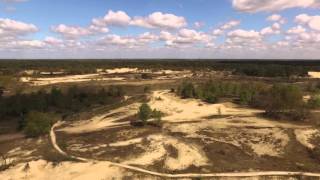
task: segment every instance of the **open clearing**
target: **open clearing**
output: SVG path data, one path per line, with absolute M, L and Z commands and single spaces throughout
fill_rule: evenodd
M 63 162 L 56 165 L 40 159 L 29 162 L 29 168 L 25 170 L 26 163 L 22 162 L 4 172 L 0 173 L 0 179 L 54 179 L 50 174 L 67 179 L 102 179 L 111 175 L 118 180 L 127 177 L 134 177 L 144 179 L 155 179 L 159 177 L 199 177 L 201 173 L 204 177 L 231 176 L 239 177 L 247 175 L 257 179 L 259 175 L 294 175 L 287 172 L 320 172 L 320 162 L 310 157 L 310 150 L 315 148 L 320 139 L 319 129 L 307 125 L 285 122 L 278 122 L 260 117 L 261 110 L 240 107 L 232 103 L 209 104 L 193 99 L 182 99 L 167 91 L 155 91 L 150 94 L 150 106 L 165 113 L 163 120 L 164 124 L 162 128 L 152 127 L 133 127 L 129 125 L 130 117 L 134 116 L 140 104 L 134 103 L 94 116 L 92 118 L 58 124 L 53 132 L 55 149 L 59 149 L 60 154 L 75 157 L 85 162 Z M 20 149 L 11 149 L 12 158 L 14 158 L 14 152 Z M 21 151 L 27 156 L 30 151 Z M 318 174 L 308 174 L 314 177 Z M 214 173 L 225 173 L 219 175 Z
M 20 78 L 20 82 L 28 84 L 32 86 L 43 86 L 56 84 L 69 83 L 74 83 L 89 82 L 93 81 L 98 82 L 111 82 L 115 83 L 119 82 L 120 83 L 126 81 L 133 80 L 138 80 L 141 78 L 141 74 L 152 74 L 153 78 L 151 79 L 162 80 L 171 80 L 184 78 L 191 77 L 192 75 L 191 71 L 184 70 L 180 71 L 166 70 L 162 70 L 153 72 L 149 70 L 140 70 L 137 68 L 117 68 L 113 69 L 97 69 L 97 73 L 90 74 L 70 75 L 66 75 L 62 73 L 55 72 L 49 73 L 51 72 L 45 72 L 47 73 L 40 72 L 41 77 L 35 76 L 25 76 Z M 32 70 L 29 71 L 33 72 Z

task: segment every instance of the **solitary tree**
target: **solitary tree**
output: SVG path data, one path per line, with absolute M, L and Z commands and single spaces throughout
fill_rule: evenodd
M 140 107 L 139 109 L 138 116 L 140 119 L 141 120 L 144 122 L 146 122 L 152 115 L 152 110 L 148 104 L 147 103 L 143 103 Z

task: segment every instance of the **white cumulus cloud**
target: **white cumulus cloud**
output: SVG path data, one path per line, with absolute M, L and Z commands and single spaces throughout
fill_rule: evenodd
M 234 8 L 240 11 L 247 12 L 258 12 L 265 11 L 269 12 L 278 11 L 291 8 L 319 8 L 320 6 L 320 1 L 318 0 L 233 0 L 232 3 Z

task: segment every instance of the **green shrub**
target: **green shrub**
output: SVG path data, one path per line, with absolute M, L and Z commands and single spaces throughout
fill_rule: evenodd
M 316 95 L 318 96 L 314 96 L 308 101 L 308 105 L 312 108 L 320 108 L 320 95 Z
M 193 84 L 194 83 L 188 82 L 184 82 L 179 89 L 180 96 L 183 98 L 194 98 L 196 94 L 195 90 L 196 92 L 196 90 Z
M 158 109 L 154 109 L 152 112 L 152 118 L 153 118 L 157 121 L 161 121 L 163 114 L 162 112 L 157 110 Z
M 37 137 L 49 133 L 50 129 L 53 124 L 55 119 L 54 116 L 55 115 L 45 113 L 32 111 L 27 114 L 26 121 L 26 125 L 24 129 L 24 131 L 28 137 Z
M 150 117 L 151 119 L 152 114 L 152 110 L 148 104 L 147 103 L 143 103 L 140 107 L 138 113 L 138 115 L 139 119 L 143 121 L 144 122 L 146 122 Z
M 205 96 L 205 101 L 208 103 L 215 104 L 213 103 L 217 103 L 218 99 L 215 95 L 211 94 L 209 94 L 209 96 L 208 94 L 206 98 Z

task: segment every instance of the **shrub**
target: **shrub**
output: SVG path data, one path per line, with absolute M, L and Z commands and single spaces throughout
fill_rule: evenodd
M 157 110 L 158 109 L 154 109 L 152 112 L 152 119 L 153 117 L 156 121 L 160 122 L 158 121 L 161 121 L 163 114 L 162 112 Z
M 45 113 L 32 111 L 27 114 L 26 123 L 26 127 L 25 125 L 24 131 L 28 137 L 37 137 L 49 133 L 50 129 L 54 122 L 54 115 Z
M 302 107 L 303 103 L 303 96 L 301 91 L 298 87 L 294 86 L 282 85 L 274 85 L 268 94 L 266 99 L 267 103 L 266 106 L 266 111 L 269 113 L 286 113 L 294 111 Z
M 194 85 L 190 82 L 184 82 L 180 88 L 179 89 L 180 96 L 183 98 L 194 98 L 196 93 L 194 92 L 196 91 Z
M 141 121 L 146 122 L 150 117 L 151 119 L 152 114 L 152 110 L 148 104 L 147 103 L 143 103 L 140 107 L 138 112 L 138 116 Z
M 314 108 L 320 108 L 320 95 L 316 95 L 318 96 L 313 96 L 308 102 L 309 107 Z
M 297 86 L 287 85 L 274 85 L 270 91 L 267 94 L 264 100 L 266 101 L 265 110 L 266 108 L 266 114 L 273 117 L 278 118 L 286 117 L 291 118 L 294 120 L 303 120 L 307 118 L 310 114 L 309 110 L 305 105 L 303 101 L 303 96 L 301 90 Z
M 213 103 L 217 103 L 218 99 L 215 95 L 211 94 L 209 94 L 209 96 L 208 94 L 206 98 L 205 96 L 205 101 L 208 103 L 215 104 Z
M 240 93 L 240 97 L 238 98 L 240 98 L 240 102 L 241 104 L 246 105 L 250 103 L 252 99 L 252 94 L 248 91 L 243 91 Z

